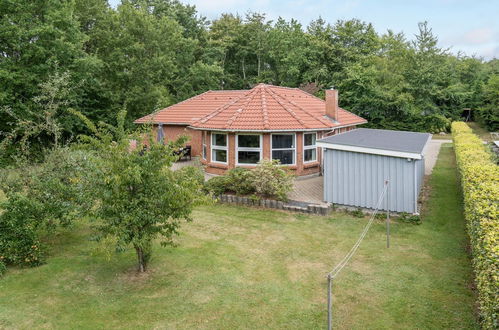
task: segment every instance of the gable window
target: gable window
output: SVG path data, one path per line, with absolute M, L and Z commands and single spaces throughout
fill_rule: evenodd
M 295 165 L 295 134 L 272 134 L 271 139 L 272 159 L 280 160 L 281 164 L 286 165 Z
M 202 133 L 202 158 L 206 160 L 207 155 L 207 151 L 206 138 L 207 133 L 208 132 L 204 131 Z
M 312 162 L 317 160 L 317 151 L 316 142 L 317 134 L 315 133 L 305 133 L 303 136 L 303 143 L 304 141 L 303 148 L 304 152 L 303 153 L 304 158 L 304 162 Z
M 237 147 L 237 157 L 236 162 L 241 165 L 248 164 L 257 164 L 261 160 L 262 150 L 262 135 L 239 134 L 241 135 L 237 135 L 237 139 L 236 143 Z
M 211 149 L 212 151 L 211 156 L 211 161 L 214 162 L 223 163 L 227 163 L 228 156 L 227 145 L 227 134 L 223 133 L 212 133 L 211 138 Z

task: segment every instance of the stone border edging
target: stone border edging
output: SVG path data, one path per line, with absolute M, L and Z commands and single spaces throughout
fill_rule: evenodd
M 218 197 L 219 201 L 223 203 L 236 204 L 251 206 L 256 206 L 275 209 L 296 212 L 325 216 L 330 214 L 333 209 L 331 205 L 325 206 L 314 204 L 310 204 L 304 207 L 293 205 L 288 204 L 284 202 L 270 199 L 254 199 L 244 196 L 231 195 L 223 194 Z

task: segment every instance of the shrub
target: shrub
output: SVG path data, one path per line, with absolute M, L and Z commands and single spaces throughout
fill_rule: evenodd
M 363 209 L 358 208 L 352 211 L 350 211 L 350 214 L 355 217 L 359 218 L 363 218 L 365 215 L 363 211 L 361 210 Z
M 450 120 L 441 115 L 433 114 L 424 116 L 416 115 L 406 115 L 402 117 L 396 118 L 389 117 L 380 119 L 374 118 L 370 120 L 366 127 L 381 128 L 386 129 L 410 131 L 427 132 L 432 133 L 447 132 L 450 127 Z
M 227 190 L 233 192 L 237 194 L 245 195 L 250 194 L 256 192 L 252 180 L 251 171 L 247 169 L 239 167 L 237 167 L 228 171 L 226 175 L 226 186 Z
M 0 277 L 2 277 L 5 273 L 7 269 L 6 270 L 6 266 L 0 259 Z
M 413 224 L 418 225 L 422 223 L 421 219 L 419 215 L 412 215 L 408 213 L 404 212 L 402 212 L 399 216 L 399 220 L 403 222 Z
M 36 266 L 44 262 L 45 252 L 39 240 L 37 231 L 41 225 L 38 215 L 41 211 L 41 205 L 21 194 L 16 193 L 12 195 L 6 200 L 1 203 L 0 208 L 4 210 L 0 215 L 0 262 L 7 264 L 13 264 L 27 266 Z
M 59 226 L 68 226 L 81 215 L 82 210 L 90 208 L 91 203 L 86 202 L 87 193 L 83 186 L 82 174 L 89 172 L 88 155 L 80 151 L 64 148 L 53 150 L 42 164 L 24 164 L 16 170 L 2 171 L 0 181 L 0 188 L 5 192 L 6 198 L 0 205 L 0 254 L 3 258 L 3 263 L 27 266 L 35 266 L 43 263 L 45 252 L 40 242 L 39 235 L 41 231 L 49 233 Z
M 286 170 L 279 165 L 279 161 L 275 160 L 265 160 L 265 159 L 259 162 L 258 166 L 251 171 L 251 181 L 255 191 L 259 195 L 276 198 L 283 201 L 287 201 L 287 194 L 291 191 L 293 186 L 292 177 Z
M 176 173 L 177 178 L 182 179 L 188 178 L 193 181 L 200 186 L 204 186 L 204 175 L 203 171 L 199 168 L 194 166 L 186 166 L 174 172 Z
M 499 327 L 499 215 L 499 167 L 492 162 L 491 156 L 482 142 L 471 130 L 467 125 L 461 122 L 456 122 L 451 125 L 457 162 L 460 175 L 465 207 L 465 217 L 472 250 L 472 260 L 477 288 L 481 320 L 483 328 L 492 329 Z
M 258 198 L 263 197 L 275 198 L 286 202 L 288 193 L 292 190 L 292 176 L 284 168 L 280 166 L 278 161 L 262 160 L 256 167 L 250 170 L 243 168 L 235 168 L 228 171 L 226 175 L 214 177 L 206 182 L 204 188 L 207 192 L 217 196 L 227 192 L 230 192 L 243 195 L 253 195 Z
M 227 177 L 225 176 L 217 176 L 210 179 L 205 183 L 204 188 L 205 191 L 212 194 L 216 196 L 223 194 L 227 191 Z

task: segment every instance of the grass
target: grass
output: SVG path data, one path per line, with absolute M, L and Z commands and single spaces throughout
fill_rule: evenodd
M 143 328 L 216 329 L 249 328 L 322 329 L 326 323 L 326 273 L 345 255 L 357 238 L 367 220 L 340 213 L 327 217 L 306 216 L 250 208 L 216 205 L 197 209 L 194 215 L 195 221 L 184 225 L 176 248 L 155 248 L 149 273 L 142 276 L 135 272 L 135 258 L 131 250 L 107 260 L 104 255 L 93 253 L 94 243 L 88 242 L 89 230 L 87 224 L 79 224 L 73 230 L 60 233 L 52 244 L 51 256 L 46 265 L 29 269 L 11 268 L 0 282 L 0 328 Z M 430 183 L 430 197 L 423 215 L 425 221 L 419 226 L 394 222 L 392 226 L 391 249 L 385 249 L 385 229 L 383 221 L 376 221 L 351 262 L 334 282 L 334 327 L 343 329 L 386 328 L 411 329 L 464 329 L 477 328 L 473 310 L 474 295 L 470 287 L 472 273 L 467 253 L 461 202 L 457 182 L 452 148 L 444 144 Z
M 432 135 L 432 139 L 439 139 L 448 140 L 452 140 L 452 135 L 449 133 L 445 133 L 447 134 L 441 134 L 443 135 L 438 134 L 434 134 Z
M 474 134 L 478 135 L 481 139 L 487 142 L 491 142 L 492 140 L 491 136 L 489 131 L 488 131 L 478 123 L 476 122 L 467 122 L 468 126 L 471 128 L 472 128 Z
M 478 135 L 481 139 L 487 142 L 491 142 L 492 140 L 491 136 L 489 131 L 482 127 L 479 123 L 475 122 L 467 122 L 466 124 L 470 126 L 470 128 L 472 128 L 474 134 Z M 434 134 L 432 135 L 432 139 L 439 139 L 452 140 L 452 134 L 448 133 L 447 133 L 443 135 L 438 134 Z

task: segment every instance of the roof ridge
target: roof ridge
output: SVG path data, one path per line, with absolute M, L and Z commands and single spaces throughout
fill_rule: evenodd
M 288 102 L 299 108 L 305 113 L 314 119 L 318 120 L 326 125 L 335 124 L 334 122 L 329 121 L 325 120 L 322 116 L 317 117 L 315 116 L 303 107 L 291 100 L 287 100 L 287 102 Z M 340 124 L 342 124 L 337 120 L 335 121 Z
M 244 110 L 244 109 L 255 96 L 256 93 L 251 92 L 247 94 L 247 100 L 242 107 L 241 107 L 237 110 L 235 112 L 232 116 L 228 121 L 225 127 L 226 129 L 230 128 L 230 126 Z M 250 96 L 251 94 L 251 98 Z
M 247 95 L 251 93 L 250 89 L 247 94 L 246 92 L 243 96 L 237 97 L 232 101 L 225 104 L 219 107 L 213 111 L 198 120 L 191 125 L 191 126 L 195 126 L 199 123 L 204 123 L 208 120 L 212 118 L 223 111 L 223 110 L 237 102 L 241 99 L 245 97 L 247 97 Z
M 309 125 L 305 124 L 296 114 L 293 110 L 289 109 L 285 104 L 276 98 L 277 95 L 279 95 L 270 89 L 267 89 L 270 93 L 273 98 L 289 113 L 290 113 L 293 118 L 295 119 L 301 124 L 307 128 L 309 128 Z
M 265 129 L 268 129 L 270 125 L 269 126 L 268 114 L 267 103 L 265 93 L 266 88 L 261 88 L 260 90 L 262 98 L 261 97 L 262 110 L 264 126 Z

